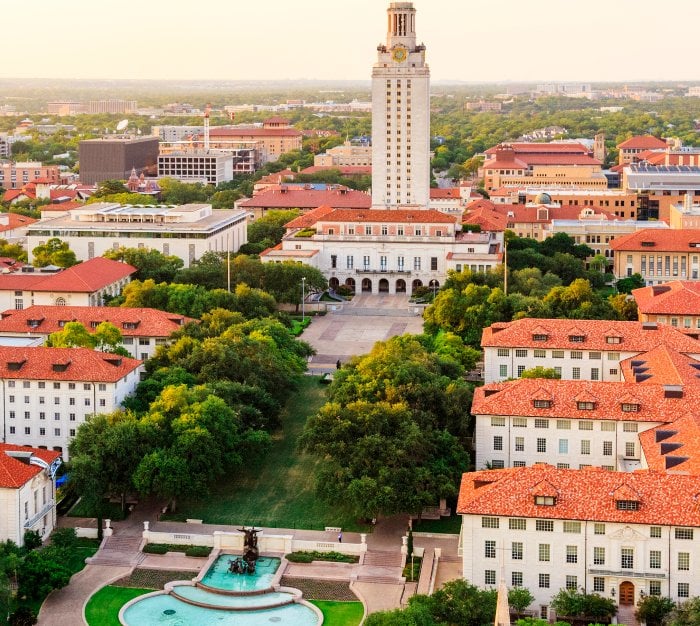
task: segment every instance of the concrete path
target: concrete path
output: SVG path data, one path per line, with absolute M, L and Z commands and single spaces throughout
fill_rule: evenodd
M 96 565 L 87 565 L 84 569 L 74 575 L 68 586 L 52 592 L 43 603 L 38 618 L 38 626 L 81 626 L 86 624 L 84 617 L 84 607 L 91 596 L 102 587 L 120 578 L 129 575 L 132 569 L 131 567 L 119 567 Z

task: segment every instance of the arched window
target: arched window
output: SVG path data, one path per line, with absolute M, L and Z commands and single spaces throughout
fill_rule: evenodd
M 56 306 L 66 306 L 67 303 L 66 302 L 65 298 L 61 297 L 57 297 L 59 298 L 56 298 L 55 303 Z

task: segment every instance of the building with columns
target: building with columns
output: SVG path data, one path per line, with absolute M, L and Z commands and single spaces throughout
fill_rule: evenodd
M 398 209 L 407 205 L 428 206 L 430 185 L 429 169 L 430 165 L 430 71 L 425 59 L 425 46 L 416 42 L 416 13 L 412 2 L 391 2 L 388 11 L 388 23 L 386 43 L 378 46 L 378 58 L 372 73 L 372 193 L 374 206 Z

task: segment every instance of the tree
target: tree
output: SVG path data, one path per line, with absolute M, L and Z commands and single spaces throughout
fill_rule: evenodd
M 535 366 L 537 367 L 530 368 L 523 371 L 520 375 L 521 378 L 528 378 L 532 379 L 536 378 L 553 379 L 561 379 L 561 374 L 557 372 L 554 368 L 548 368 L 541 366 Z
M 305 278 L 305 293 L 308 294 L 325 290 L 328 286 L 327 280 L 320 271 L 313 267 L 293 262 L 284 262 L 280 263 L 263 263 L 263 278 L 260 287 L 272 295 L 277 302 L 295 304 L 297 309 L 301 301 L 301 294 L 302 278 Z
M 123 340 L 121 331 L 113 324 L 107 321 L 102 321 L 95 329 L 92 335 L 95 347 L 104 352 L 116 352 L 121 348 Z M 130 356 L 128 352 L 122 349 L 124 356 Z
M 700 597 L 693 597 L 687 601 L 676 605 L 675 609 L 668 617 L 668 624 L 671 626 L 700 626 Z
M 14 259 L 18 261 L 27 261 L 27 254 L 25 249 L 19 244 L 10 244 L 6 239 L 0 239 L 0 256 Z
M 636 301 L 630 296 L 620 292 L 619 294 L 608 296 L 608 302 L 617 315 L 619 319 L 629 321 L 638 321 L 638 307 Z
M 101 198 L 105 196 L 110 196 L 116 194 L 127 193 L 130 191 L 121 180 L 110 179 L 101 182 L 98 184 L 96 192 L 91 196 L 94 198 Z
M 519 615 L 523 614 L 528 607 L 534 602 L 535 598 L 528 588 L 522 587 L 515 587 L 508 590 L 508 603 L 513 612 Z
M 45 597 L 53 590 L 66 586 L 70 580 L 71 572 L 65 563 L 65 554 L 62 550 L 49 547 L 42 550 L 35 550 L 26 555 L 19 565 L 18 574 L 18 594 L 29 600 L 35 600 Z
M 225 261 L 222 254 L 210 251 L 205 253 L 191 264 L 189 268 L 182 269 L 178 271 L 173 281 L 180 283 L 195 284 L 210 289 L 227 288 L 227 278 Z
M 589 594 L 572 589 L 562 589 L 552 598 L 551 605 L 558 615 L 569 619 L 584 620 L 601 623 L 608 623 L 618 610 L 614 600 L 595 594 Z
M 64 242 L 57 238 L 51 238 L 44 244 L 36 247 L 32 250 L 33 262 L 36 267 L 45 267 L 49 265 L 53 265 L 61 267 L 69 267 L 78 263 L 75 253 L 71 251 L 67 242 Z
M 622 294 L 629 294 L 635 289 L 641 288 L 645 286 L 645 282 L 640 273 L 636 273 L 631 276 L 620 279 L 616 282 L 617 291 Z
M 438 623 L 457 624 L 461 626 L 480 626 L 493 621 L 495 615 L 497 594 L 495 590 L 481 590 L 464 579 L 459 579 L 446 582 L 442 588 L 435 592 L 431 597 L 432 614 Z
M 166 204 L 182 205 L 186 204 L 207 202 L 213 193 L 213 189 L 202 183 L 184 183 L 172 178 L 162 178 L 159 182 L 161 189 L 161 195 L 162 201 Z
M 46 346 L 59 348 L 72 347 L 83 347 L 94 348 L 96 344 L 96 337 L 88 331 L 82 323 L 78 322 L 67 322 L 61 330 L 50 334 L 46 342 Z
M 24 547 L 28 550 L 33 550 L 42 546 L 42 539 L 40 534 L 36 531 L 31 530 L 27 530 L 24 534 L 24 539 L 23 543 Z
M 649 595 L 644 597 L 639 600 L 635 614 L 636 619 L 644 622 L 649 626 L 662 626 L 666 621 L 668 616 L 673 612 L 676 607 L 676 603 L 670 598 L 666 597 Z
M 133 277 L 142 281 L 152 279 L 157 283 L 166 282 L 172 282 L 177 272 L 183 267 L 184 263 L 182 259 L 174 255 L 166 255 L 154 249 L 120 247 L 119 249 L 106 251 L 103 256 L 110 259 L 124 262 L 134 266 L 138 270 Z
M 251 243 L 269 242 L 268 246 L 276 245 L 281 241 L 285 231 L 284 225 L 298 216 L 300 212 L 297 210 L 273 210 L 267 212 L 264 216 L 252 222 L 248 226 L 248 241 Z

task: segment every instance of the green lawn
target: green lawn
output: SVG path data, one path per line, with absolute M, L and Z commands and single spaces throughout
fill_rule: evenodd
M 461 529 L 462 519 L 460 515 L 453 515 L 448 518 L 442 518 L 438 520 L 421 520 L 419 524 L 415 519 L 413 525 L 414 532 L 442 533 L 455 534 L 459 534 Z
M 358 626 L 363 616 L 363 606 L 361 602 L 344 602 L 330 601 L 314 600 L 310 602 L 318 607 L 322 612 L 324 616 L 324 626 Z
M 322 529 L 326 526 L 340 526 L 347 530 L 365 530 L 348 511 L 339 506 L 330 506 L 315 495 L 315 469 L 319 461 L 309 455 L 297 453 L 297 440 L 308 417 L 314 414 L 325 401 L 325 387 L 319 384 L 319 377 L 304 376 L 298 390 L 290 400 L 282 417 L 283 429 L 273 434 L 273 444 L 269 453 L 260 459 L 247 459 L 243 469 L 238 470 L 216 488 L 211 495 L 198 501 L 183 501 L 179 503 L 178 519 L 192 518 L 201 519 L 206 523 L 255 525 L 284 528 Z
M 122 606 L 130 600 L 144 594 L 153 592 L 152 589 L 129 588 L 113 586 L 109 585 L 104 587 L 94 594 L 89 600 L 85 609 L 85 615 L 87 623 L 91 626 L 120 626 L 118 615 Z

